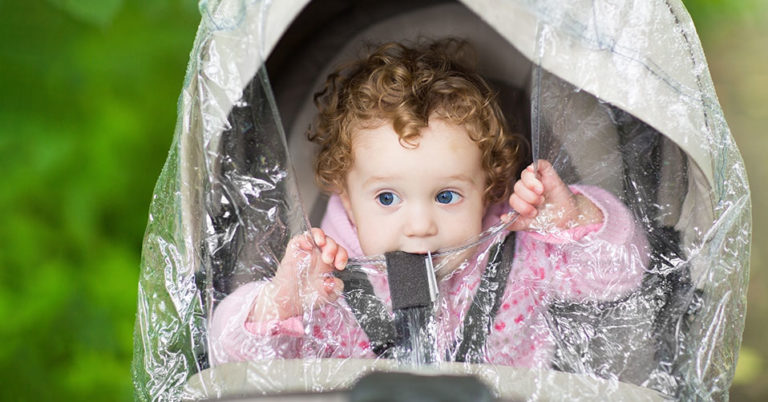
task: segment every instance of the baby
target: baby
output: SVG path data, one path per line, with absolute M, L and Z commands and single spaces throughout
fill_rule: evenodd
M 293 239 L 273 279 L 246 284 L 221 301 L 211 320 L 212 363 L 252 359 L 319 357 L 376 357 L 366 336 L 341 295 L 344 285 L 332 272 L 344 270 L 349 257 L 373 256 L 392 251 L 424 253 L 460 247 L 500 221 L 510 223 L 507 230 L 516 231 L 515 255 L 503 295 L 484 349 L 484 360 L 494 364 L 549 367 L 554 344 L 545 316 L 548 304 L 554 300 L 614 300 L 638 288 L 648 259 L 646 239 L 623 204 L 607 192 L 595 187 L 566 185 L 548 161 L 540 160 L 524 169 L 512 187 L 521 155 L 521 137 L 510 132 L 490 86 L 463 60 L 467 48 L 461 41 L 447 40 L 410 46 L 394 43 L 382 45 L 363 58 L 332 73 L 315 99 L 320 112 L 309 138 L 321 146 L 315 168 L 318 183 L 332 194 L 321 227 Z M 439 349 L 451 351 L 486 265 L 470 248 L 460 263 L 438 273 L 440 297 L 436 310 Z M 391 309 L 386 272 L 367 273 L 376 295 Z

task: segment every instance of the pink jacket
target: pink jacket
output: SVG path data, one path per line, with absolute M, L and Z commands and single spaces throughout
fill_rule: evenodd
M 515 257 L 500 307 L 487 340 L 485 354 L 488 363 L 529 367 L 549 367 L 553 351 L 553 340 L 544 316 L 549 303 L 560 300 L 615 300 L 639 287 L 648 259 L 648 246 L 644 233 L 634 222 L 631 214 L 623 204 L 607 191 L 590 186 L 573 186 L 572 190 L 589 198 L 603 211 L 604 223 L 571 229 L 558 234 L 542 234 L 531 232 L 517 232 Z M 213 365 L 231 361 L 313 357 L 376 357 L 369 347 L 368 338 L 343 300 L 283 321 L 247 323 L 245 318 L 265 281 L 244 284 L 221 302 L 214 312 L 210 325 L 211 359 Z M 437 312 L 439 352 L 453 345 L 482 276 L 483 268 L 475 263 L 447 277 L 439 283 L 440 296 Z M 321 228 L 348 250 L 351 257 L 361 257 L 362 253 L 354 226 L 350 222 L 337 195 L 330 199 Z M 376 294 L 391 311 L 386 272 L 368 274 Z M 487 211 L 483 224 L 486 228 L 498 222 L 498 216 L 505 211 L 502 205 Z

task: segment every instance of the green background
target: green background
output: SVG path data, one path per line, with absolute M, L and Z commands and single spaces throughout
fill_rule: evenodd
M 140 250 L 153 188 L 170 146 L 176 119 L 176 107 L 199 18 L 196 1 L 187 0 L 0 0 L 0 380 L 0 400 L 132 400 L 130 371 Z M 753 193 L 754 245 L 746 331 L 732 394 L 734 400 L 768 400 L 768 343 L 763 342 L 768 310 L 768 279 L 763 271 L 766 266 L 766 217 L 768 170 L 764 161 L 768 140 L 764 133 L 768 116 L 768 9 L 762 0 L 685 0 L 698 28 L 726 117 L 745 157 Z

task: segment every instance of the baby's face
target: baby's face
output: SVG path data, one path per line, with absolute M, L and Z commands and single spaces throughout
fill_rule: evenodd
M 343 204 L 356 227 L 363 252 L 367 255 L 375 255 L 398 250 L 415 253 L 423 253 L 463 245 L 481 232 L 484 212 L 483 192 L 486 176 L 481 164 L 481 152 L 464 128 L 436 119 L 431 119 L 428 128 L 423 130 L 416 149 L 403 147 L 390 123 L 371 129 L 363 129 L 356 132 L 353 141 L 354 164 L 348 173 L 345 191 L 341 196 Z

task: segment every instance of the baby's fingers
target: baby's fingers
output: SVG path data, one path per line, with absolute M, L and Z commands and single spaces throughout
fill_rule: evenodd
M 339 270 L 343 269 L 346 265 L 348 258 L 346 250 L 340 246 L 330 237 L 326 237 L 326 244 L 321 249 L 321 258 L 324 263 L 332 266 Z
M 532 192 L 541 196 L 544 192 L 544 184 L 538 177 L 532 166 L 531 165 L 521 173 L 521 178 L 518 182 L 522 182 L 523 185 Z M 517 191 L 517 187 L 515 190 Z
M 305 251 L 311 251 L 314 247 L 316 243 L 320 248 L 325 244 L 325 240 L 326 236 L 322 230 L 318 228 L 313 228 L 309 233 L 305 233 L 298 235 L 291 239 L 291 245 Z
M 317 246 L 322 248 L 326 243 L 326 236 L 323 230 L 319 228 L 312 228 L 311 230 L 312 236 L 314 241 Z
M 281 266 L 289 266 L 294 267 L 310 254 L 314 247 L 314 245 L 307 234 L 300 234 L 291 238 L 289 242 L 285 253 L 281 262 Z
M 519 213 L 522 217 L 532 218 L 536 216 L 538 212 L 536 208 L 530 203 L 522 199 L 516 192 L 511 195 L 509 201 L 510 207 Z
M 543 202 L 543 198 L 541 194 L 537 192 L 535 188 L 531 188 L 524 180 L 518 180 L 514 186 L 514 191 L 513 195 L 517 195 L 521 200 L 536 207 Z M 540 183 L 535 179 L 534 186 Z
M 327 301 L 332 302 L 336 300 L 341 294 L 343 290 L 344 286 L 343 281 L 338 278 L 328 276 L 323 279 L 323 288 L 325 295 Z
M 529 165 L 526 169 L 532 172 L 536 171 L 541 177 L 557 176 L 557 173 L 554 168 L 550 162 L 544 159 L 539 159 L 535 164 L 535 170 L 534 168 L 534 164 Z
M 325 243 L 321 248 L 321 258 L 322 262 L 328 265 L 334 264 L 333 263 L 338 247 L 336 243 L 333 239 L 326 238 Z
M 540 182 L 545 193 L 549 195 L 553 192 L 557 193 L 556 197 L 562 196 L 563 191 L 568 189 L 567 187 L 553 166 L 547 160 L 539 160 L 538 169 L 534 175 Z M 533 172 L 533 170 L 530 166 L 525 170 Z
M 341 246 L 338 246 L 338 250 L 335 256 L 334 261 L 334 265 L 336 269 L 341 270 L 345 268 L 348 261 L 348 254 L 345 248 Z
M 291 240 L 292 244 L 305 251 L 310 251 L 314 248 L 314 244 L 309 234 L 304 233 L 296 236 Z

